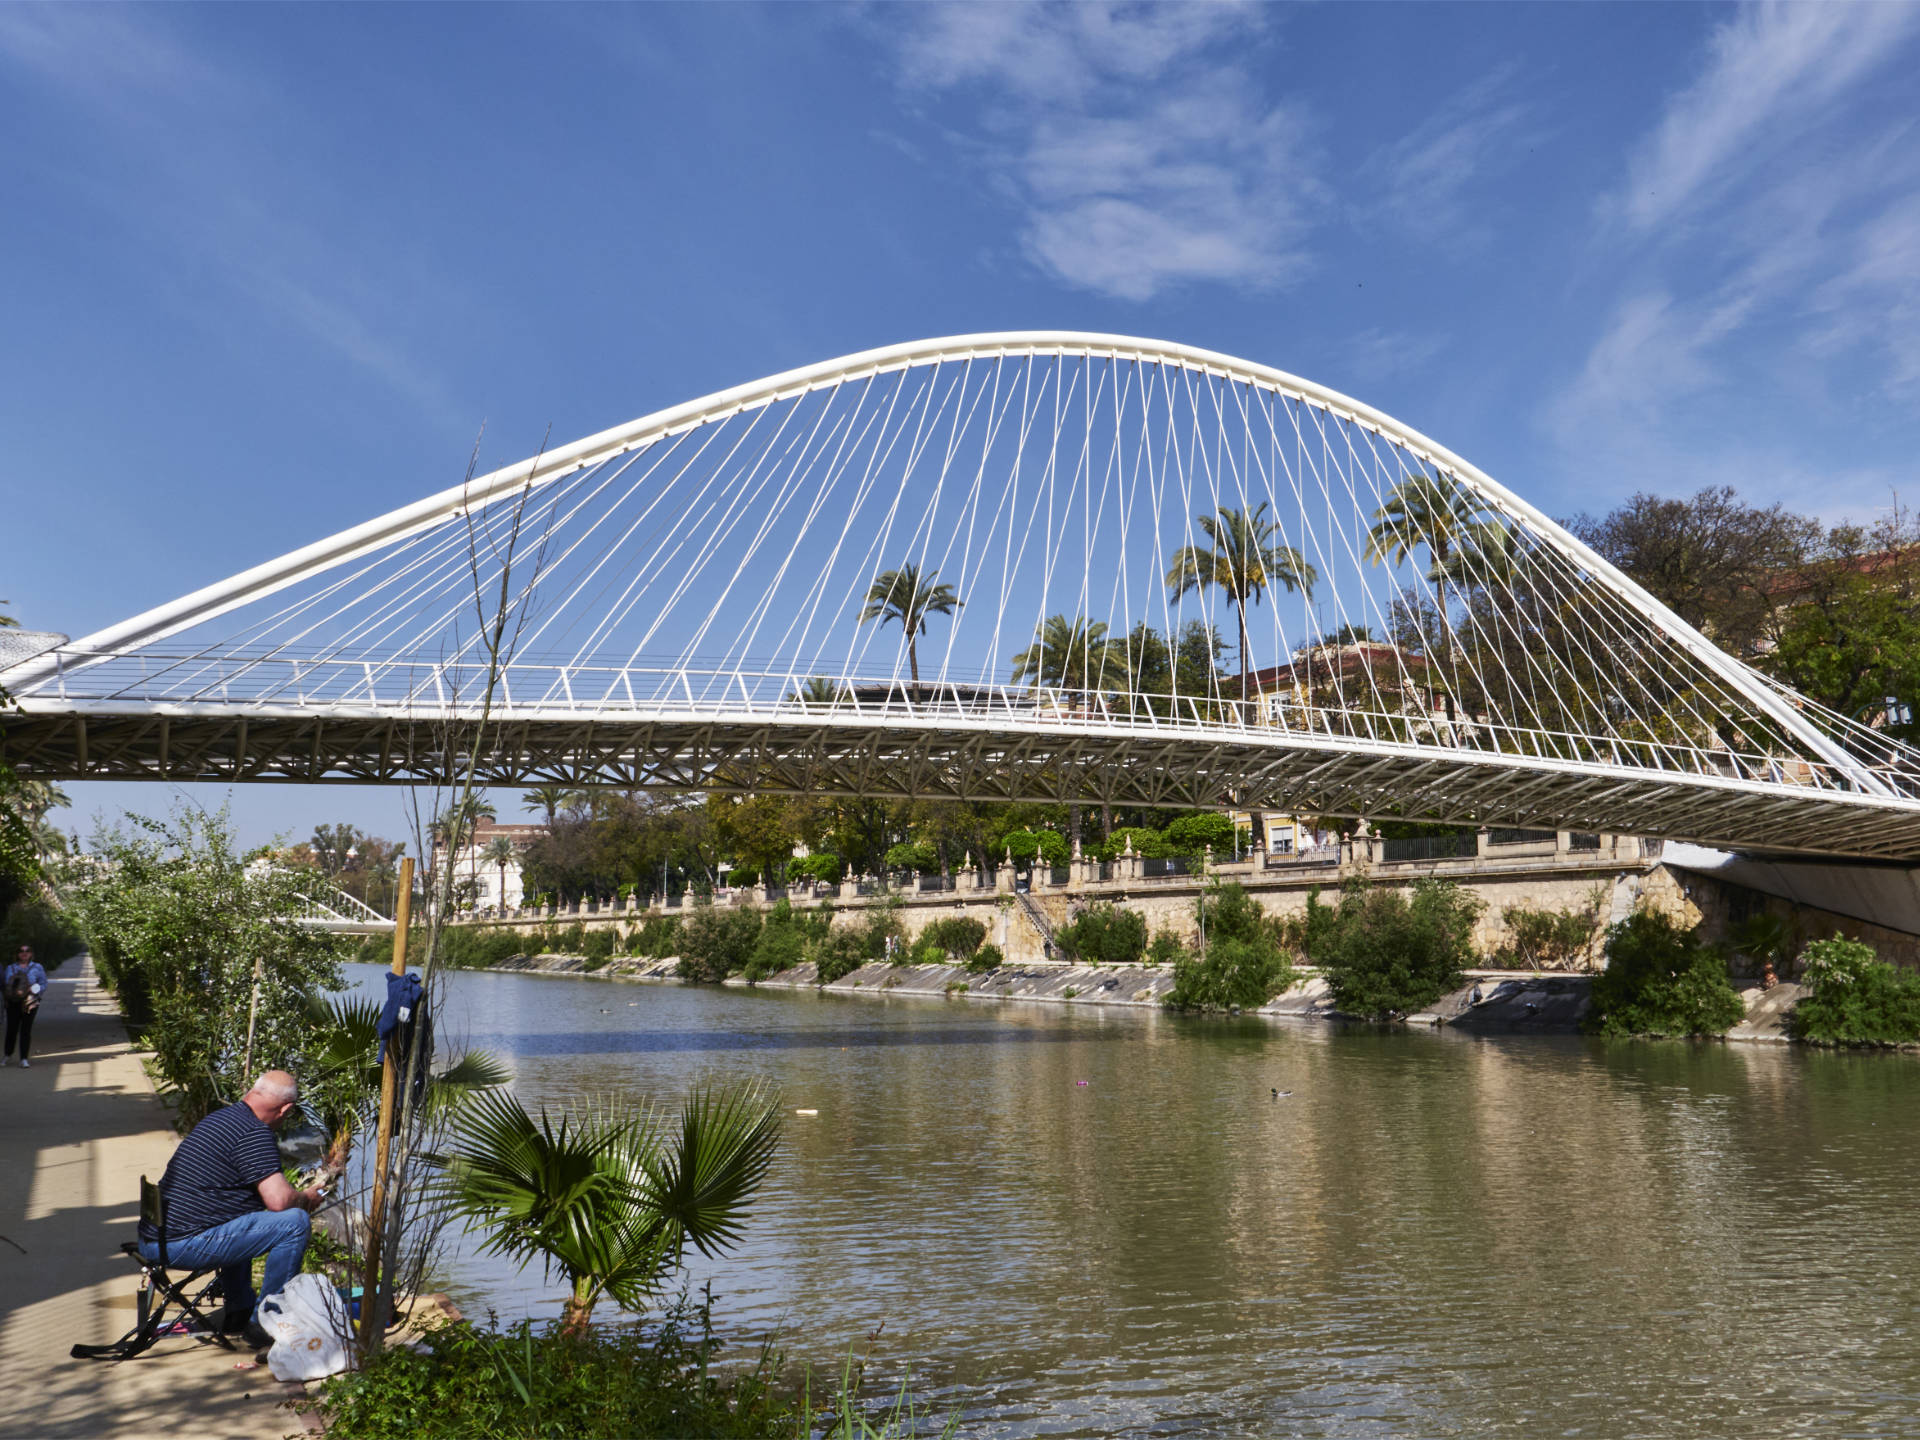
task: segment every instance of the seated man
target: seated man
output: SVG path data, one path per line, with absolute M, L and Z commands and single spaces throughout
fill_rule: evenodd
M 281 1159 L 271 1129 L 293 1113 L 299 1086 L 290 1074 L 276 1070 L 264 1072 L 240 1101 L 205 1116 L 178 1147 L 159 1184 L 165 1207 L 168 1264 L 182 1269 L 218 1267 L 224 1293 L 226 1334 L 244 1330 L 255 1344 L 265 1344 L 265 1334 L 252 1320 L 258 1300 L 251 1281 L 251 1261 L 264 1254 L 263 1293 L 277 1294 L 300 1269 L 312 1227 L 308 1213 L 322 1201 L 319 1189 L 295 1190 L 282 1173 Z M 139 1235 L 142 1256 L 158 1259 L 158 1235 L 143 1218 Z

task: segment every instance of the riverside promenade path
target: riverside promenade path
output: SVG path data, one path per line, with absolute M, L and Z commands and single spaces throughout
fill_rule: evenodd
M 117 1247 L 135 1234 L 140 1175 L 159 1176 L 179 1139 L 124 1032 L 113 998 L 96 983 L 91 962 L 82 956 L 55 970 L 35 1025 L 33 1067 L 0 1069 L 0 1341 L 0 1375 L 7 1377 L 0 1406 L 0 1438 L 205 1436 L 207 1440 L 272 1440 L 307 1429 L 301 1417 L 280 1406 L 302 1387 L 276 1382 L 264 1365 L 236 1370 L 251 1354 L 172 1337 L 131 1362 L 74 1361 L 67 1353 L 74 1342 L 108 1343 L 133 1324 L 137 1273 Z

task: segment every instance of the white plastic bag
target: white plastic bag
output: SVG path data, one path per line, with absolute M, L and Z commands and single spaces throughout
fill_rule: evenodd
M 274 1378 L 284 1381 L 305 1381 L 333 1375 L 346 1369 L 349 1361 L 347 1341 L 351 1328 L 345 1307 L 337 1291 L 322 1274 L 308 1273 L 295 1276 L 284 1290 L 261 1301 L 257 1319 L 273 1341 L 267 1360 Z

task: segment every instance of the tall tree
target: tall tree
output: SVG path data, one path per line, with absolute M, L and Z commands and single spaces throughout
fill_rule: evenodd
M 1070 619 L 1062 613 L 1048 617 L 1036 630 L 1034 643 L 1013 656 L 1012 682 L 1016 684 L 1029 683 L 1080 693 L 1127 683 L 1128 676 L 1127 660 L 1122 643 L 1109 640 L 1107 624 L 1081 616 Z
M 560 784 L 544 784 L 527 790 L 524 795 L 524 806 L 526 810 L 544 812 L 547 825 L 552 828 L 558 811 L 570 808 L 585 796 L 583 791 Z
M 1264 500 L 1250 510 L 1220 507 L 1214 515 L 1195 516 L 1194 524 L 1207 537 L 1207 545 L 1188 544 L 1176 553 L 1165 581 L 1174 598 L 1210 585 L 1227 594 L 1237 617 L 1242 702 L 1248 698 L 1249 669 L 1247 607 L 1276 584 L 1310 596 L 1319 579 L 1316 571 L 1295 548 L 1280 542 L 1278 520 L 1267 519 L 1268 504 Z
M 330 879 L 336 878 L 348 869 L 356 856 L 357 848 L 365 837 L 351 824 L 342 823 L 334 825 L 324 824 L 316 826 L 309 844 L 321 872 Z
M 961 606 L 951 585 L 937 583 L 937 570 L 923 575 L 918 564 L 910 562 L 897 569 L 881 573 L 872 583 L 860 616 L 860 622 L 897 620 L 904 629 L 913 684 L 918 687 L 917 638 L 925 629 L 928 616 L 935 614 L 951 615 Z
M 498 836 L 487 845 L 483 858 L 497 866 L 499 878 L 498 903 L 503 909 L 505 906 L 506 888 L 506 866 L 516 858 L 516 850 L 511 840 L 505 836 Z
M 1771 589 L 1784 572 L 1815 556 L 1822 532 L 1818 522 L 1786 511 L 1782 506 L 1754 507 L 1742 503 L 1731 486 L 1705 488 L 1689 499 L 1667 499 L 1640 492 L 1602 518 L 1581 515 L 1569 523 L 1573 532 L 1687 622 L 1735 653 L 1748 651 L 1762 635 L 1777 602 Z
M 1375 511 L 1365 551 L 1372 563 L 1402 564 L 1417 546 L 1427 549 L 1430 560 L 1429 579 L 1435 584 L 1438 609 L 1444 626 L 1448 623 L 1447 587 L 1451 560 L 1472 532 L 1480 511 L 1474 497 L 1451 478 L 1422 471 L 1405 476 L 1392 490 L 1381 507 Z

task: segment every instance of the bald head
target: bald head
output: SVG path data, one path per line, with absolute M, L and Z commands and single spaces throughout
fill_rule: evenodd
M 269 1070 L 261 1074 L 242 1100 L 262 1122 L 271 1125 L 283 1120 L 294 1109 L 299 1093 L 298 1083 L 290 1073 L 280 1070 Z

